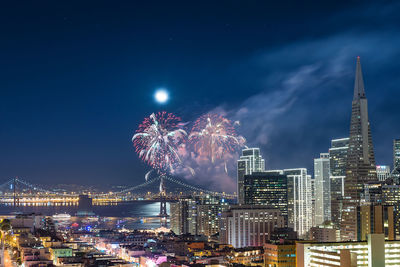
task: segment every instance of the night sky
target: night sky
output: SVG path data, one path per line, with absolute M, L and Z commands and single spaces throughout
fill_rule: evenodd
M 185 122 L 191 122 L 199 116 L 210 111 L 218 112 L 241 124 L 237 131 L 247 139 L 247 145 L 261 147 L 268 169 L 306 167 L 313 173 L 313 158 L 328 150 L 331 138 L 348 137 L 354 81 L 356 55 L 361 57 L 366 92 L 369 103 L 369 112 L 377 163 L 392 165 L 392 139 L 400 137 L 400 4 L 388 2 L 384 4 L 370 1 L 318 1 L 306 4 L 272 1 L 114 1 L 11 1 L 0 5 L 0 181 L 18 176 L 33 183 L 47 184 L 68 183 L 111 185 L 119 184 L 134 185 L 142 182 L 144 173 L 150 169 L 138 159 L 131 142 L 131 138 L 143 118 L 156 111 L 164 110 L 180 115 Z M 155 102 L 153 96 L 156 88 L 164 87 L 170 92 L 170 101 L 163 106 Z

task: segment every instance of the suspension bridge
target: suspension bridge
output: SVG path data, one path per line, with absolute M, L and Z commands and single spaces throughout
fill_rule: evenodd
M 169 201 L 173 201 L 186 196 L 207 194 L 215 196 L 219 196 L 228 199 L 235 199 L 236 195 L 204 189 L 194 185 L 191 185 L 179 179 L 168 176 L 158 176 L 143 183 L 117 191 L 105 192 L 92 192 L 88 191 L 82 192 L 68 192 L 64 190 L 54 189 L 47 189 L 43 186 L 36 185 L 18 177 L 12 178 L 0 185 L 0 204 L 18 206 L 22 205 L 25 206 L 64 205 L 77 205 L 79 200 L 79 195 L 86 194 L 92 198 L 94 205 L 104 205 L 121 202 L 132 201 L 158 201 L 162 202 Z M 165 184 L 168 183 L 175 189 L 173 192 L 167 192 Z M 156 182 L 160 182 L 160 186 L 158 187 Z

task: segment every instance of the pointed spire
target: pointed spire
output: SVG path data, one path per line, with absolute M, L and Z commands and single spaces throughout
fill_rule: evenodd
M 354 95 L 353 100 L 357 100 L 361 98 L 366 98 L 365 93 L 364 84 L 362 74 L 360 59 L 359 55 L 357 58 L 357 60 L 356 73 L 354 89 Z

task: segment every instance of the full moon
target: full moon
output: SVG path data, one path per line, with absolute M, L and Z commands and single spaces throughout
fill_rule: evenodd
M 156 101 L 157 101 L 157 102 L 162 104 L 167 102 L 169 97 L 169 96 L 167 91 L 163 89 L 158 89 L 160 90 L 157 90 L 154 96 Z

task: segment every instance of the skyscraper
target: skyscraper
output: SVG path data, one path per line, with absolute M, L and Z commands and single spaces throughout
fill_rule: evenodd
M 297 232 L 299 237 L 301 238 L 305 237 L 306 233 L 312 226 L 312 203 L 311 180 L 311 176 L 307 174 L 307 169 L 303 168 L 296 169 L 287 169 L 283 170 L 283 174 L 285 174 L 288 178 L 288 226 L 292 228 Z
M 190 199 L 181 199 L 177 202 L 174 202 L 170 203 L 170 225 L 171 229 L 175 234 L 179 235 L 184 234 L 189 232 L 188 227 L 188 207 Z
M 385 182 L 381 182 L 369 183 L 364 185 L 364 191 L 361 197 L 361 206 L 368 205 L 378 205 L 391 206 L 393 207 L 394 225 L 395 235 L 400 237 L 400 185 L 392 184 L 390 180 L 386 180 Z M 357 231 L 360 236 L 362 229 L 358 228 Z
M 331 148 L 329 149 L 330 167 L 330 178 L 331 186 L 330 184 L 331 194 L 331 220 L 337 228 L 340 224 L 341 218 L 342 205 L 342 201 L 344 194 L 344 181 L 346 172 L 347 152 L 348 152 L 349 138 L 341 138 L 339 139 L 333 139 L 331 142 Z
M 348 138 L 343 138 L 335 139 L 331 140 L 331 148 L 329 149 L 330 165 L 330 169 L 331 177 L 345 177 L 346 173 L 347 154 L 348 150 L 349 142 L 349 138 L 347 137 Z
M 222 212 L 228 208 L 228 204 L 222 199 L 216 196 L 206 195 L 200 197 L 198 196 L 181 199 L 175 203 L 171 203 L 171 215 L 170 222 L 172 231 L 177 234 L 185 234 L 189 233 L 195 235 L 200 234 L 210 236 L 218 232 L 219 232 L 220 223 L 219 222 Z
M 393 164 L 394 168 L 400 168 L 400 139 L 394 139 L 393 144 Z
M 315 177 L 311 177 L 310 181 L 311 187 L 311 196 L 312 210 L 311 214 L 312 220 L 312 226 L 314 227 L 316 225 L 315 222 Z
M 237 163 L 238 168 L 237 169 L 237 176 L 238 190 L 237 188 L 238 196 L 238 204 L 244 204 L 244 176 L 251 174 L 254 172 L 260 172 L 264 171 L 265 167 L 265 162 L 260 153 L 260 148 L 247 148 L 242 150 L 242 155 Z
M 352 105 L 352 111 L 350 129 L 350 136 L 346 167 L 346 175 L 344 189 L 343 209 L 341 227 L 341 240 L 356 240 L 357 236 L 357 207 L 360 201 L 360 195 L 363 189 L 364 184 L 372 181 L 377 181 L 375 162 L 370 125 L 368 117 L 367 100 L 365 93 L 360 61 L 360 57 L 357 57 L 356 75 L 355 79 L 354 94 Z
M 393 144 L 393 170 L 391 174 L 391 177 L 396 184 L 400 184 L 400 139 L 394 139 Z
M 394 207 L 395 231 L 396 236 L 400 236 L 400 185 L 396 184 L 387 184 L 382 186 L 382 204 L 392 206 Z
M 331 221 L 331 205 L 330 174 L 330 166 L 329 153 L 321 153 L 319 158 L 314 159 L 314 167 L 315 189 L 315 225 L 320 225 L 327 221 Z
M 287 223 L 288 205 L 287 176 L 283 174 L 283 170 L 274 171 L 254 172 L 249 175 L 245 175 L 244 181 L 244 188 L 245 194 L 244 201 L 246 205 L 261 205 L 265 206 L 269 208 L 279 209 L 281 213 L 285 218 L 285 222 Z

